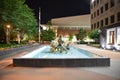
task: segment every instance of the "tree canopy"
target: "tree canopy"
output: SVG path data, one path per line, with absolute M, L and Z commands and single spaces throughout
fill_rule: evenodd
M 37 30 L 36 26 L 38 25 L 37 22 L 37 20 L 36 20 L 32 9 L 29 8 L 27 4 L 25 4 L 25 0 L 0 0 L 0 22 L 1 26 L 0 27 L 3 28 L 8 24 L 11 25 L 12 29 L 11 31 L 15 32 L 16 29 L 19 29 L 20 33 L 23 34 L 34 34 L 33 31 L 35 32 L 35 30 Z
M 42 30 L 41 33 L 41 37 L 42 41 L 50 41 L 54 40 L 55 36 L 55 32 L 51 29 L 47 30 Z
M 99 43 L 99 39 L 100 33 L 98 29 L 94 29 L 96 30 L 92 30 L 88 35 L 90 38 L 95 40 L 95 42 Z
M 99 33 L 98 29 L 94 29 L 96 30 L 92 30 L 88 35 L 91 39 L 99 38 Z
M 77 40 L 79 40 L 83 41 L 83 40 L 86 36 L 86 31 L 82 28 L 80 29 L 78 34 L 76 34 Z

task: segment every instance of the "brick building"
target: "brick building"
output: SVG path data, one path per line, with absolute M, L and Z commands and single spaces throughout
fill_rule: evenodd
M 120 50 L 120 0 L 91 0 L 91 29 L 93 30 L 98 28 L 100 32 L 100 37 L 101 47 L 109 49 L 115 49 Z

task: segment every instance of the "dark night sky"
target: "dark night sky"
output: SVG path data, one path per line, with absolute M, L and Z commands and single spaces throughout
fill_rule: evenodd
M 58 18 L 63 17 L 74 16 L 78 15 L 89 14 L 90 12 L 90 0 L 26 0 L 26 2 L 28 5 L 28 6 L 34 10 L 36 17 L 38 20 L 39 7 L 41 7 L 41 23 L 45 23 L 43 24 L 47 23 L 47 21 L 53 18 Z

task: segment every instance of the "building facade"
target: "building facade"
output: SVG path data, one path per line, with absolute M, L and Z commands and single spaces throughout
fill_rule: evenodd
M 87 31 L 85 32 L 90 32 L 91 28 L 90 15 L 91 14 L 86 14 L 84 15 L 72 16 L 68 17 L 56 18 L 52 19 L 52 25 L 56 25 L 55 27 L 53 26 L 53 28 L 57 29 L 56 30 L 57 36 L 63 36 L 61 37 L 65 40 L 68 40 L 69 36 L 72 35 L 73 35 L 73 37 L 72 42 L 76 42 L 77 41 L 76 34 L 78 34 L 80 29 L 82 28 L 83 29 Z
M 91 0 L 91 28 L 92 30 L 97 29 L 99 29 L 100 35 L 100 40 L 101 46 L 102 48 L 111 49 L 115 49 L 120 50 L 120 0 Z
M 69 34 L 73 34 L 74 35 L 78 33 L 81 28 L 85 29 L 87 32 L 90 31 L 91 27 L 90 16 L 90 14 L 88 14 L 84 15 L 75 16 L 65 17 L 52 19 L 52 24 L 58 26 L 56 27 L 57 29 L 57 35 L 68 36 Z

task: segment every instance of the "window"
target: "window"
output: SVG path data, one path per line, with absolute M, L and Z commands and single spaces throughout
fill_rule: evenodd
M 97 4 L 99 4 L 99 0 L 97 0 Z
M 120 28 L 117 28 L 117 42 L 120 47 Z
M 91 4 L 91 9 L 93 9 L 93 4 Z
M 114 31 L 110 31 L 109 36 L 109 44 L 114 44 Z
M 93 13 L 91 16 L 91 19 L 93 19 Z
M 105 6 L 105 11 L 109 10 L 108 9 L 108 3 L 106 3 Z
M 112 8 L 115 4 L 114 0 L 111 0 L 110 4 L 112 5 L 110 5 Z
M 120 12 L 117 13 L 117 17 L 118 19 L 116 20 L 120 21 Z
M 108 25 L 108 18 L 106 18 L 105 21 L 105 25 Z
M 96 16 L 96 12 L 94 12 L 94 19 Z
M 101 7 L 101 13 L 103 13 L 103 7 Z
M 94 23 L 94 30 L 96 27 L 96 23 Z
M 101 20 L 101 27 L 103 27 L 103 20 Z
M 102 0 L 98 1 L 101 3 L 104 1 Z
M 109 18 L 111 19 L 111 23 L 114 23 L 115 21 L 115 16 L 113 15 Z
M 96 5 L 96 1 L 94 1 L 94 8 Z
M 120 0 L 118 0 L 118 3 L 120 3 Z
M 97 28 L 99 28 L 99 22 L 97 22 Z
M 97 10 L 97 16 L 99 16 L 99 10 Z
M 93 27 L 93 23 L 91 26 L 92 31 L 94 28 Z

